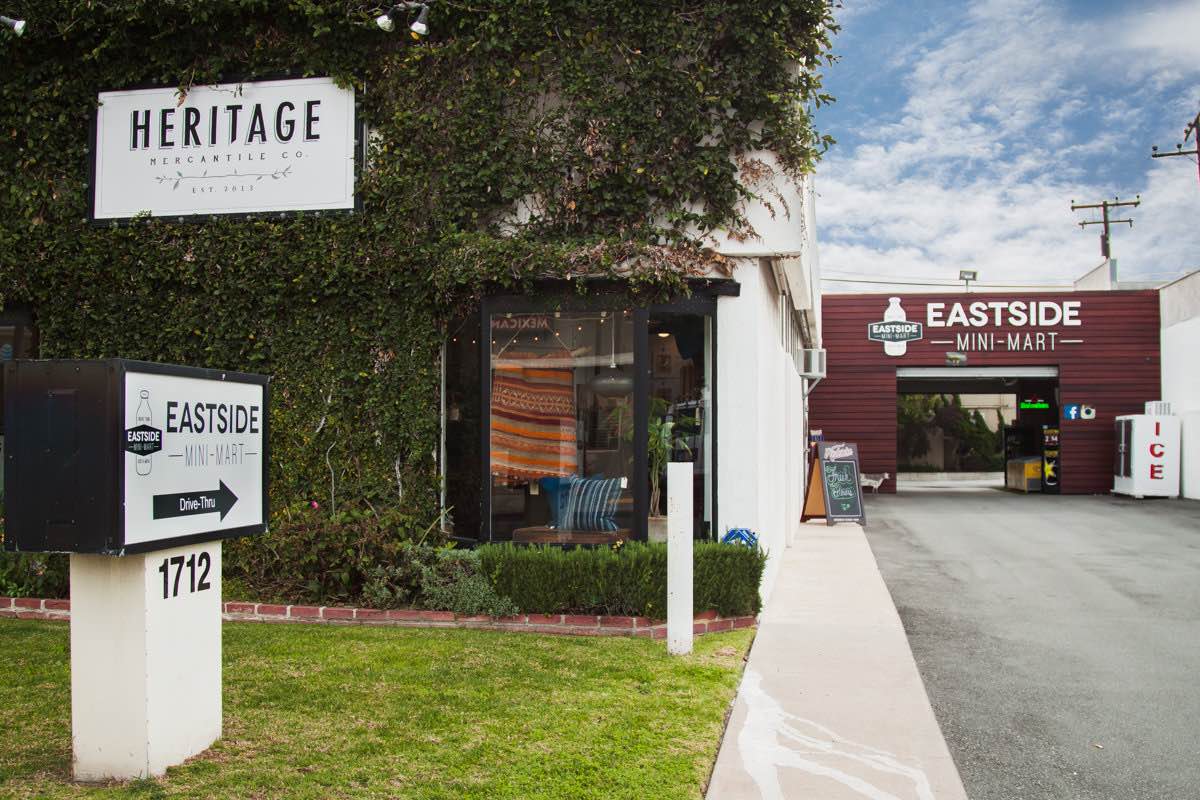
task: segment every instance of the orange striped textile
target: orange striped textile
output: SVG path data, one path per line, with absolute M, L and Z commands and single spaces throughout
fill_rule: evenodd
M 512 352 L 493 368 L 490 433 L 491 471 L 497 482 L 505 484 L 521 483 L 547 476 L 567 476 L 577 474 L 576 426 L 573 369 L 538 367 L 537 356 Z

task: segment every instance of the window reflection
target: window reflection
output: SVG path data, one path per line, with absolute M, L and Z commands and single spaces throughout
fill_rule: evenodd
M 694 463 L 693 496 L 694 530 L 697 537 L 710 537 L 713 527 L 712 461 L 713 419 L 711 411 L 712 339 L 711 317 L 699 314 L 663 313 L 652 315 L 649 326 L 649 352 L 651 376 L 647 446 L 649 495 L 648 537 L 652 541 L 666 541 L 666 463 L 670 461 L 690 461 Z
M 632 527 L 633 417 L 633 325 L 631 311 L 500 313 L 491 316 L 491 405 L 489 418 L 492 538 L 528 542 L 576 544 L 602 543 L 630 538 Z

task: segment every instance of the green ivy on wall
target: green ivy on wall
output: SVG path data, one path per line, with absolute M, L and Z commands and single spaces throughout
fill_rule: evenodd
M 25 37 L 0 36 L 0 309 L 21 305 L 36 312 L 44 357 L 125 357 L 264 372 L 274 376 L 272 492 L 276 509 L 314 498 L 326 506 L 367 504 L 430 521 L 436 516 L 439 350 L 447 318 L 492 286 L 520 292 L 542 277 L 621 277 L 637 293 L 679 292 L 684 276 L 711 267 L 715 257 L 692 244 L 688 234 L 720 227 L 743 229 L 738 164 L 753 169 L 753 151 L 773 149 L 788 173 L 809 171 L 829 140 L 812 130 L 809 108 L 824 101 L 818 68 L 829 61 L 829 36 L 835 29 L 826 0 L 646 2 L 642 0 L 494 0 L 431 3 L 430 36 L 420 42 L 375 27 L 376 3 L 349 0 L 7 0 L 5 13 L 30 20 Z M 89 132 L 98 92 L 148 85 L 183 86 L 283 76 L 329 75 L 354 88 L 370 132 L 359 213 L 181 223 L 144 218 L 122 226 L 88 223 Z M 530 217 L 517 234 L 505 228 L 518 202 Z

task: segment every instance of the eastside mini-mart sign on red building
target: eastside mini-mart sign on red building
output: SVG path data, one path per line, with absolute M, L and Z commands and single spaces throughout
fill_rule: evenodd
M 1112 489 L 1115 416 L 1142 412 L 1145 401 L 1158 399 L 1160 391 L 1159 300 L 1155 291 L 1107 291 L 1046 294 L 986 294 L 826 295 L 823 299 L 823 341 L 828 354 L 828 375 L 814 390 L 810 399 L 810 425 L 823 430 L 825 439 L 857 442 L 863 472 L 892 475 L 880 491 L 894 492 L 897 467 L 897 416 L 898 374 L 938 368 L 966 377 L 982 366 L 1002 375 L 1006 369 L 1017 375 L 1030 368 L 1052 368 L 1058 372 L 1054 409 L 1075 402 L 1095 409 L 1094 418 L 1061 419 L 1062 493 L 1105 493 Z M 957 374 L 947 364 L 966 364 Z

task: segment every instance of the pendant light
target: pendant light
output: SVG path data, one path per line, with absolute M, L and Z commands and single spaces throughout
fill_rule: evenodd
M 615 355 L 616 320 L 613 320 L 611 336 L 610 363 L 606 369 L 599 371 L 589 382 L 589 386 L 594 393 L 607 397 L 612 397 L 630 394 L 633 388 L 633 378 L 617 366 Z

